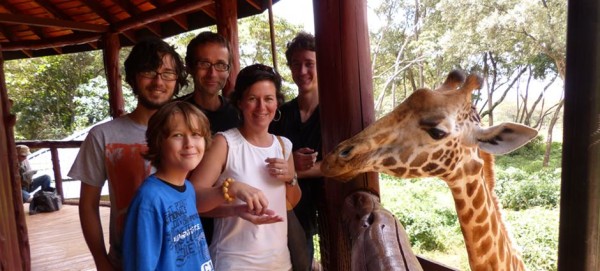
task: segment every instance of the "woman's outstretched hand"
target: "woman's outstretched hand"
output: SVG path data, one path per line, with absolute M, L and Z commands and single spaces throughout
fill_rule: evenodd
M 268 200 L 262 191 L 254 187 L 244 183 L 235 181 L 231 183 L 229 188 L 231 193 L 238 199 L 246 203 L 246 211 L 260 216 L 264 214 L 267 210 L 269 204 Z
M 257 225 L 264 224 L 270 224 L 280 222 L 284 222 L 283 217 L 276 215 L 274 211 L 269 209 L 266 209 L 263 214 L 257 214 L 248 210 L 248 206 L 244 205 L 239 205 L 235 207 L 236 209 L 236 213 L 239 217 L 252 223 Z

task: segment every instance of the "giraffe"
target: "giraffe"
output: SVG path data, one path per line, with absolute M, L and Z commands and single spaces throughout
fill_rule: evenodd
M 504 123 L 488 128 L 481 127 L 479 117 L 471 102 L 471 92 L 481 86 L 482 78 L 474 73 L 467 77 L 460 71 L 452 71 L 441 86 L 434 91 L 427 89 L 420 89 L 416 91 L 391 112 L 378 120 L 353 137 L 342 142 L 330 153 L 323 160 L 321 168 L 325 176 L 346 181 L 362 172 L 381 172 L 402 178 L 437 177 L 445 181 L 449 187 L 454 200 L 469 259 L 469 264 L 472 270 L 525 270 L 520 254 L 513 246 L 511 239 L 501 216 L 499 204 L 494 191 L 493 154 L 504 154 L 521 147 L 537 135 L 537 130 L 515 123 Z

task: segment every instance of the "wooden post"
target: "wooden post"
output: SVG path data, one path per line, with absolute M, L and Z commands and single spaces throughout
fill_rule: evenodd
M 374 110 L 372 88 L 372 75 L 370 57 L 370 51 L 365 0 L 313 0 L 315 19 L 316 52 L 317 60 L 323 144 L 323 154 L 328 153 L 340 142 L 359 132 L 374 120 Z M 379 195 L 378 175 L 374 173 L 360 175 L 348 183 L 342 183 L 329 179 L 325 181 L 325 189 L 319 219 L 321 242 L 322 264 L 326 270 L 350 270 L 351 256 L 346 225 L 342 225 L 340 212 L 346 195 L 358 190 L 367 190 Z
M 119 70 L 119 56 L 120 44 L 118 34 L 114 33 L 106 33 L 103 37 L 103 57 L 109 95 L 109 99 L 110 113 L 111 117 L 116 118 L 124 114 L 125 113 L 124 106 L 124 101 L 121 84 L 121 76 Z
M 232 59 L 229 78 L 222 92 L 223 97 L 228 97 L 233 90 L 237 76 L 240 70 L 240 65 L 239 42 L 237 22 L 237 0 L 221 0 L 219 1 L 215 1 L 217 26 L 217 31 L 230 42 L 230 44 Z
M 572 0 L 568 2 L 567 56 L 565 86 L 565 99 L 561 194 L 558 263 L 558 270 L 600 270 L 600 196 L 600 143 L 597 142 L 600 138 L 597 134 L 600 130 L 598 122 L 600 118 L 600 65 L 599 61 L 600 53 L 600 33 L 597 19 L 599 15 L 600 6 L 597 0 Z
M 9 270 L 31 270 L 30 253 L 30 249 L 21 191 L 20 177 L 18 172 L 16 148 L 14 138 L 14 132 L 13 128 L 16 122 L 15 116 L 10 113 L 11 104 L 10 104 L 5 83 L 4 60 L 0 50 L 0 113 L 2 117 L 0 127 L 0 269 Z
M 64 203 L 65 200 L 64 197 L 63 189 L 62 184 L 62 179 L 60 165 L 60 161 L 57 149 L 56 147 L 52 147 L 50 148 L 51 156 L 51 161 L 52 159 L 54 177 L 55 181 L 56 191 L 61 197 L 61 201 Z

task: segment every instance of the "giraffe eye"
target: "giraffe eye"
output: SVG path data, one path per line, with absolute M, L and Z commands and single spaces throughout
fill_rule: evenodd
M 446 132 L 441 130 L 437 128 L 430 128 L 425 131 L 435 140 L 439 140 L 442 139 L 447 136 L 447 134 Z
M 349 155 L 353 148 L 351 145 L 350 147 L 348 147 L 342 150 L 339 154 L 340 157 L 345 158 Z

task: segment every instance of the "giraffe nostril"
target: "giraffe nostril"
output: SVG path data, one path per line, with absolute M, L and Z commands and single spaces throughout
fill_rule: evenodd
M 351 147 L 348 147 L 342 150 L 339 154 L 339 155 L 341 158 L 345 158 L 348 157 L 353 148 L 353 146 L 349 146 Z

